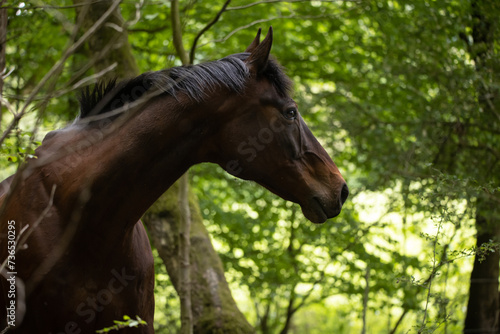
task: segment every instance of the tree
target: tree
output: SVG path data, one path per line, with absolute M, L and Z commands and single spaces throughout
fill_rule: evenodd
M 194 329 L 194 333 L 212 333 L 216 332 L 229 333 L 253 333 L 254 331 L 235 303 L 224 275 L 224 270 L 221 262 L 211 243 L 210 237 L 203 223 L 198 202 L 194 194 L 190 194 L 190 204 L 192 224 L 190 235 L 191 247 L 190 253 L 191 271 L 191 286 L 192 292 L 191 299 Z M 178 182 L 150 208 L 143 218 L 150 234 L 151 239 L 164 263 L 173 285 L 178 290 L 178 284 L 179 270 L 178 249 L 179 209 L 177 202 Z
M 468 47 L 468 52 L 473 60 L 478 77 L 476 84 L 478 109 L 477 113 L 478 123 L 484 125 L 482 133 L 475 133 L 476 139 L 468 138 L 463 145 L 470 146 L 479 152 L 475 160 L 484 176 L 480 179 L 481 184 L 491 183 L 498 185 L 498 168 L 493 167 L 500 160 L 497 137 L 500 126 L 498 94 L 499 90 L 493 74 L 500 68 L 500 62 L 498 58 L 498 45 L 495 41 L 500 37 L 500 30 L 495 14 L 500 13 L 500 6 L 486 1 L 475 0 L 471 2 L 471 38 L 462 35 Z M 500 333 L 500 309 L 498 280 L 500 272 L 499 268 L 500 258 L 497 251 L 484 257 L 476 255 L 470 281 L 471 281 L 464 333 Z M 477 233 L 477 249 L 492 242 L 500 243 L 500 225 L 498 205 L 499 200 L 486 186 L 483 191 L 479 192 L 476 202 L 475 222 Z M 479 153 L 483 150 L 487 150 L 487 154 Z

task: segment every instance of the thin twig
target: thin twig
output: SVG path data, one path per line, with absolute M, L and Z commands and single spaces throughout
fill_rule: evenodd
M 4 108 L 5 106 L 9 112 L 14 115 L 16 114 L 14 107 L 12 106 L 8 100 L 6 100 L 2 95 L 0 98 L 1 104 Z
M 138 28 L 128 29 L 128 31 L 129 33 L 144 32 L 152 34 L 155 33 L 166 30 L 167 29 L 171 26 L 169 25 L 163 25 L 158 27 L 152 28 Z
M 29 237 L 42 221 L 47 215 L 52 207 L 55 193 L 57 187 L 55 183 L 52 187 L 48 205 L 47 206 L 42 212 L 40 216 L 38 218 L 33 224 L 31 228 L 27 231 L 19 241 L 17 244 L 16 251 L 19 249 L 25 249 L 25 243 Z
M 69 33 L 70 33 L 76 29 L 74 29 L 75 24 L 69 20 L 67 16 L 63 15 L 62 12 L 59 11 L 54 8 L 49 7 L 45 7 L 45 12 L 49 14 L 51 16 L 59 21 L 64 29 Z M 37 3 L 39 6 L 43 6 L 45 2 L 38 0 L 32 0 L 32 1 Z
M 139 3 L 136 3 L 135 6 L 136 10 L 135 13 L 135 17 L 133 20 L 129 21 L 128 21 L 124 24 L 124 28 L 127 29 L 128 29 L 128 27 L 135 25 L 140 20 L 141 16 L 141 10 L 144 6 L 145 4 L 145 0 L 139 0 Z
M 418 332 L 418 333 L 422 333 L 425 328 L 428 314 L 428 310 L 430 302 L 432 284 L 434 276 L 437 274 L 437 270 L 441 265 L 441 263 L 436 264 L 437 260 L 436 258 L 437 252 L 437 248 L 439 235 L 442 227 L 442 220 L 440 220 L 434 242 L 433 251 L 433 267 L 430 275 L 427 281 L 427 291 L 426 302 L 424 310 L 424 315 L 422 320 L 422 324 Z
M 89 1 L 85 3 L 63 6 L 47 5 L 27 6 L 22 7 L 16 6 L 3 6 L 3 8 L 11 9 L 24 10 L 45 9 L 72 9 L 85 6 L 91 4 L 102 2 L 104 0 L 96 0 L 92 1 Z
M 53 205 L 53 201 L 56 188 L 56 185 L 53 185 L 49 199 L 49 203 L 37 219 L 29 230 L 29 224 L 25 225 L 21 230 L 16 239 L 16 243 L 15 254 L 22 250 L 26 249 L 25 243 L 29 237 L 32 233 L 38 226 L 48 214 L 51 209 Z M 22 322 L 25 312 L 26 308 L 26 304 L 25 300 L 26 298 L 25 285 L 23 281 L 17 276 L 15 280 L 17 301 L 16 310 L 16 322 Z M 8 262 L 9 257 L 6 258 L 0 267 L 0 274 L 7 279 L 7 272 L 5 268 Z M 1 333 L 6 333 L 11 326 L 7 326 Z
M 307 2 L 311 2 L 311 0 L 263 0 L 265 1 L 260 1 L 252 3 L 245 5 L 234 7 L 230 7 L 226 9 L 229 11 L 246 9 L 257 5 L 263 4 L 274 3 L 286 3 Z M 315 2 L 335 3 L 336 2 L 361 2 L 358 0 L 316 0 Z
M 310 19 L 333 18 L 338 17 L 344 14 L 345 12 L 337 15 L 326 14 L 316 15 L 299 15 L 293 14 L 281 16 L 281 15 L 265 19 L 261 19 L 253 21 L 245 25 L 239 27 L 235 29 L 229 33 L 224 37 L 220 39 L 213 40 L 206 43 L 202 44 L 197 48 L 199 48 L 208 44 L 213 43 L 222 43 L 226 41 L 235 34 L 240 31 L 259 24 L 282 19 Z
M 192 47 L 191 46 L 190 57 L 190 63 L 194 65 L 194 60 L 196 48 L 199 38 L 214 25 L 215 25 L 231 1 L 232 0 L 226 0 L 226 1 L 222 7 L 213 19 L 195 36 Z
M 95 74 L 88 76 L 80 80 L 74 84 L 70 87 L 62 90 L 57 91 L 50 97 L 54 97 L 56 98 L 66 94 L 79 88 L 83 86 L 89 82 L 94 82 L 98 80 L 116 68 L 118 64 L 116 62 L 114 63 Z
M 60 238 L 58 243 L 54 246 L 49 254 L 45 258 L 42 263 L 38 266 L 30 276 L 26 283 L 26 295 L 29 296 L 35 289 L 45 276 L 54 266 L 63 255 L 69 246 L 74 237 L 78 227 L 81 222 L 81 216 L 86 204 L 91 199 L 91 194 L 88 187 L 84 187 L 83 191 L 79 195 L 78 202 L 75 210 L 73 210 L 70 220 Z
M 362 323 L 363 325 L 361 333 L 364 334 L 366 333 L 366 329 L 367 325 L 366 320 L 368 308 L 368 304 L 370 287 L 370 265 L 368 264 L 366 268 L 365 275 L 365 288 L 363 296 L 363 302 L 362 319 Z

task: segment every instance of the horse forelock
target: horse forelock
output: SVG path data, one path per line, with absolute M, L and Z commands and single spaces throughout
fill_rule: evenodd
M 115 79 L 106 83 L 100 82 L 91 89 L 87 87 L 80 95 L 80 118 L 84 118 L 92 115 L 103 114 L 111 111 L 127 103 L 136 101 L 153 86 L 157 89 L 167 94 L 175 97 L 180 92 L 187 94 L 190 99 L 200 102 L 210 95 L 215 89 L 223 87 L 239 94 L 244 92 L 247 81 L 250 76 L 249 70 L 245 63 L 250 53 L 239 53 L 214 61 L 194 65 L 175 67 L 169 69 L 153 72 L 147 72 L 135 78 L 117 83 Z M 270 58 L 266 67 L 261 75 L 271 82 L 280 96 L 286 96 L 291 92 L 292 82 L 285 73 L 282 67 L 274 58 Z

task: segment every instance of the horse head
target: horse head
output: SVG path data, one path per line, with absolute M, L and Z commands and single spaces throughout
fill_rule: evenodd
M 300 114 L 297 104 L 290 96 L 291 81 L 284 73 L 278 63 L 270 57 L 273 36 L 271 28 L 263 41 L 259 42 L 260 32 L 244 53 L 230 56 L 243 60 L 249 72 L 244 93 L 227 97 L 221 108 L 221 114 L 230 115 L 218 133 L 217 157 L 214 161 L 231 174 L 243 179 L 253 180 L 283 198 L 299 204 L 306 218 L 315 223 L 321 223 L 339 214 L 349 192 L 346 183 L 335 164 L 307 126 Z

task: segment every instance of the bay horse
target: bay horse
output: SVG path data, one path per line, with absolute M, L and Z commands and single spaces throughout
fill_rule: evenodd
M 140 220 L 145 211 L 192 165 L 203 162 L 215 163 L 237 177 L 254 181 L 285 199 L 299 204 L 305 216 L 314 223 L 321 223 L 339 214 L 348 194 L 346 183 L 332 160 L 307 127 L 290 95 L 292 84 L 276 60 L 270 56 L 273 37 L 271 27 L 264 40 L 260 43 L 260 31 L 245 52 L 228 56 L 216 61 L 146 73 L 127 81 L 95 86 L 82 92 L 80 117 L 66 128 L 48 133 L 34 155 L 15 174 L 1 183 L 0 258 L 7 265 L 2 269 L 1 324 L 11 333 L 91 333 L 109 326 L 126 315 L 147 320 L 148 326 L 124 329 L 121 333 L 153 333 L 154 291 L 154 270 L 152 253 L 146 232 Z

